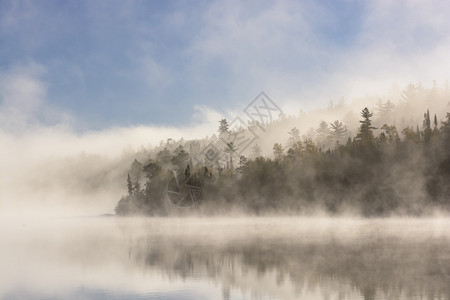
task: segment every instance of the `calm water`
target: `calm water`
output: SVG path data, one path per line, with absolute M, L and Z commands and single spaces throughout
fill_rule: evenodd
M 279 218 L 129 219 L 105 217 L 101 218 L 48 218 L 21 220 L 2 220 L 0 231 L 0 299 L 309 299 L 450 299 L 450 219 L 406 219 L 372 220 L 312 218 Z

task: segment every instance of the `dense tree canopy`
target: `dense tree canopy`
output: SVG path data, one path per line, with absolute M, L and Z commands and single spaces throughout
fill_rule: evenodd
M 334 214 L 350 212 L 370 216 L 397 214 L 417 214 L 429 213 L 431 209 L 450 209 L 450 113 L 439 125 L 436 116 L 432 124 L 429 111 L 425 111 L 422 129 L 406 127 L 399 134 L 396 125 L 382 124 L 375 135 L 376 128 L 372 125 L 373 113 L 365 107 L 361 112 L 360 126 L 354 139 L 347 136 L 348 132 L 344 124 L 337 120 L 329 124 L 324 123 L 319 127 L 321 140 L 316 143 L 310 138 L 300 136 L 299 130 L 295 127 L 288 131 L 288 139 L 274 144 L 271 157 L 261 156 L 261 147 L 255 143 L 251 148 L 251 158 L 239 154 L 239 148 L 230 141 L 221 149 L 213 148 L 203 152 L 205 159 L 194 160 L 181 144 L 171 151 L 166 147 L 143 165 L 137 161 L 133 162 L 127 179 L 128 195 L 121 198 L 116 208 L 117 214 L 165 215 L 181 212 L 167 197 L 168 184 L 175 176 L 179 182 L 200 187 L 202 199 L 188 211 L 200 213 L 217 214 L 235 211 L 257 214 L 276 213 L 309 213 L 319 210 Z M 223 134 L 229 130 L 225 118 L 220 123 L 219 132 Z M 402 95 L 408 98 L 415 97 L 414 91 L 411 87 Z M 220 160 L 208 159 L 209 150 L 217 153 Z M 333 146 L 328 148 L 321 145 L 326 138 L 332 141 Z M 145 176 L 145 186 L 141 188 L 139 177 L 142 172 Z M 234 167 L 234 156 L 238 163 Z M 387 110 L 392 109 L 389 103 Z

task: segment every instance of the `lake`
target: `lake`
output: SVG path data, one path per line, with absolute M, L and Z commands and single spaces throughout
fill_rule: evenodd
M 0 231 L 0 299 L 312 299 L 450 299 L 450 220 L 445 218 L 425 219 L 400 218 L 395 219 L 311 218 L 300 217 L 266 218 L 175 218 L 49 217 L 48 218 L 2 219 Z

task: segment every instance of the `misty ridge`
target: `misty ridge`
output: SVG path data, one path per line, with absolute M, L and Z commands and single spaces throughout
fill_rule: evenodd
M 442 89 L 435 84 L 430 88 L 411 84 L 401 91 L 397 100 L 371 98 L 355 102 L 360 108 L 348 108 L 342 100 L 336 105 L 331 102 L 328 108 L 294 116 L 283 115 L 278 119 L 265 123 L 252 121 L 234 128 L 229 125 L 234 122 L 225 118 L 217 121 L 217 132 L 211 132 L 212 136 L 197 140 L 169 139 L 153 149 L 141 149 L 135 156 L 121 183 L 127 193 L 117 204 L 114 211 L 119 215 L 142 215 L 159 216 L 193 214 L 208 215 L 235 214 L 265 215 L 270 214 L 313 214 L 322 213 L 334 215 L 348 214 L 365 216 L 426 215 L 449 211 L 450 205 L 450 86 L 447 82 Z M 236 138 L 238 133 L 252 144 L 244 145 Z
M 368 215 L 413 214 L 429 214 L 446 207 L 446 190 L 449 166 L 445 164 L 447 112 L 449 112 L 450 86 L 446 83 L 425 88 L 419 84 L 411 84 L 401 89 L 394 85 L 382 96 L 370 96 L 349 100 L 340 99 L 324 108 L 307 111 L 295 111 L 284 108 L 285 115 L 267 124 L 245 123 L 242 130 L 247 137 L 256 138 L 245 150 L 237 141 L 226 153 L 223 140 L 230 134 L 219 134 L 220 121 L 226 118 L 228 124 L 233 122 L 234 114 L 225 115 L 206 109 L 200 111 L 199 124 L 191 124 L 182 130 L 175 128 L 149 128 L 143 127 L 117 128 L 79 135 L 66 130 L 62 127 L 28 127 L 24 133 L 10 133 L 0 129 L 4 170 L 0 184 L 1 215 L 28 214 L 59 215 L 93 215 L 114 212 L 121 195 L 131 201 L 120 214 L 164 215 L 193 214 L 306 214 L 319 213 Z M 180 208 L 168 199 L 167 189 L 175 173 L 184 181 L 186 165 L 190 164 L 190 174 L 203 187 L 200 201 L 190 208 Z M 369 110 L 373 137 L 368 152 L 362 151 L 358 136 L 362 119 L 361 112 L 366 106 Z M 151 163 L 159 170 L 154 182 L 153 196 L 149 198 L 145 194 L 148 173 L 143 168 Z M 205 165 L 205 150 L 209 145 L 214 145 L 221 159 Z M 130 197 L 127 182 L 128 173 L 133 187 Z M 362 198 L 373 204 L 371 208 L 362 203 Z M 205 166 L 212 177 L 205 180 Z M 424 116 L 429 110 L 429 129 Z M 136 178 L 140 191 L 136 195 Z M 382 193 L 387 197 L 378 197 Z

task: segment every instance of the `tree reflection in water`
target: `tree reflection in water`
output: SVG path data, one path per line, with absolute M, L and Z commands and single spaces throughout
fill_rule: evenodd
M 0 299 L 242 299 L 445 299 L 450 300 L 450 219 L 363 219 L 323 218 L 247 218 L 69 218 L 45 220 L 23 221 L 23 226 L 17 226 L 17 221 L 1 224 Z
M 346 234 L 335 230 L 300 230 L 287 227 L 285 231 L 279 232 L 269 224 L 265 227 L 240 228 L 240 235 L 228 234 L 238 228 L 230 226 L 229 231 L 223 228 L 212 227 L 199 233 L 185 232 L 160 233 L 141 236 L 130 245 L 131 258 L 134 262 L 142 266 L 160 269 L 168 276 L 193 277 L 206 277 L 224 285 L 224 299 L 229 298 L 229 289 L 240 289 L 253 295 L 271 294 L 275 296 L 285 293 L 285 289 L 291 289 L 293 294 L 299 296 L 306 295 L 310 292 L 320 290 L 324 299 L 328 299 L 328 294 L 338 295 L 339 299 L 351 299 L 358 295 L 366 299 L 450 299 L 450 236 L 420 229 L 420 224 L 414 229 L 390 225 L 387 231 L 374 224 L 360 226 Z

